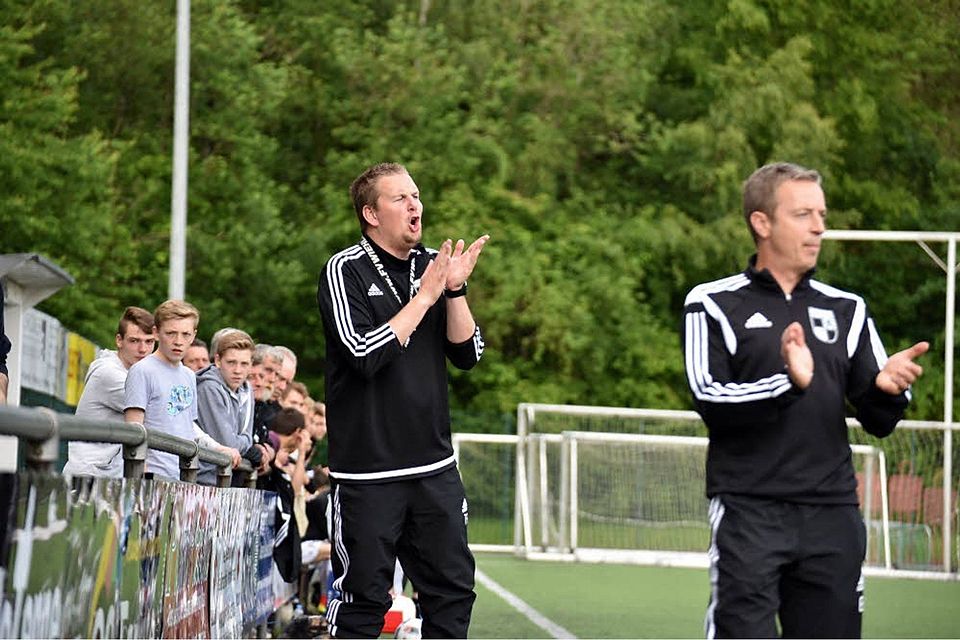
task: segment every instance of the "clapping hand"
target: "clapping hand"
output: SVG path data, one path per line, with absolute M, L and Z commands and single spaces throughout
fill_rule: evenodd
M 793 322 L 783 332 L 781 338 L 781 355 L 786 365 L 788 374 L 794 385 L 801 389 L 806 389 L 812 380 L 814 369 L 814 364 L 812 354 L 806 342 L 803 328 L 799 322 Z
M 464 250 L 465 243 L 463 239 L 458 240 L 450 258 L 450 263 L 447 270 L 445 288 L 449 290 L 456 290 L 461 288 L 471 274 L 484 247 L 490 236 L 485 234 L 473 242 L 468 248 Z
M 420 279 L 420 287 L 418 295 L 424 295 L 432 303 L 439 299 L 443 292 L 448 277 L 452 248 L 452 241 L 448 239 L 443 242 L 436 256 L 430 261 Z
M 923 372 L 922 367 L 913 361 L 929 350 L 929 342 L 921 341 L 906 349 L 896 353 L 889 358 L 886 364 L 878 374 L 875 382 L 877 387 L 886 393 L 893 395 L 899 394 L 906 390 Z

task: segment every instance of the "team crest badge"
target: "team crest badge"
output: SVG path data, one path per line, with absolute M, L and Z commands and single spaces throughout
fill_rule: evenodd
M 808 311 L 811 326 L 814 336 L 822 342 L 832 344 L 836 342 L 839 334 L 838 325 L 833 311 L 828 309 L 823 309 L 809 306 Z

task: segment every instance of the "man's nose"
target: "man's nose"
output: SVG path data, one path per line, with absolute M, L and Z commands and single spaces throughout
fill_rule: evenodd
M 823 233 L 826 229 L 826 223 L 824 217 L 820 215 L 814 215 L 813 230 L 816 233 Z

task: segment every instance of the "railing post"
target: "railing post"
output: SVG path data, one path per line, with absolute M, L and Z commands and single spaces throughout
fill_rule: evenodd
M 181 481 L 192 483 L 196 483 L 199 469 L 199 444 L 194 442 L 196 448 L 193 454 L 180 457 L 180 477 Z
M 233 486 L 252 488 L 256 487 L 257 474 L 255 470 L 249 472 L 240 467 L 232 474 L 236 481 Z
M 41 441 L 21 439 L 25 444 L 25 461 L 28 468 L 35 471 L 46 473 L 53 471 L 53 467 L 59 458 L 59 441 L 57 412 L 45 407 L 39 407 L 37 411 L 49 420 L 52 427 L 50 436 L 46 439 Z
M 228 464 L 228 465 L 218 467 L 217 482 L 217 487 L 230 487 L 232 478 L 232 466 Z
M 124 467 L 124 478 L 142 478 L 145 470 L 145 462 L 148 450 L 147 433 L 146 429 L 143 424 L 137 423 L 128 423 L 132 426 L 139 427 L 142 433 L 142 438 L 139 444 L 133 445 L 123 445 Z

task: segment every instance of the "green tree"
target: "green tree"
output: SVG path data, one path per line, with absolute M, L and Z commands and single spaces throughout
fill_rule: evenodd
M 77 330 L 95 336 L 103 319 L 103 302 L 122 300 L 124 274 L 136 268 L 128 246 L 129 234 L 112 224 L 112 210 L 115 203 L 114 180 L 117 156 L 116 147 L 95 132 L 78 135 L 70 132 L 77 115 L 77 92 L 83 75 L 74 67 L 59 64 L 56 59 L 39 54 L 32 43 L 44 32 L 44 25 L 32 19 L 29 7 L 6 1 L 3 12 L 14 18 L 0 28 L 0 161 L 0 252 L 40 252 L 78 278 L 78 283 L 53 298 L 46 308 Z
M 323 4 L 307 0 L 199 0 L 193 3 L 188 297 L 202 309 L 202 335 L 228 324 L 245 328 L 261 341 L 287 344 L 301 355 L 300 374 L 320 396 L 324 346 L 315 300 L 316 276 L 329 256 L 359 236 L 346 187 L 366 165 L 387 159 L 406 163 L 426 201 L 426 243 L 492 234 L 471 286 L 471 304 L 487 335 L 485 362 L 467 375 L 453 373 L 454 408 L 479 414 L 512 412 L 519 401 L 689 407 L 676 326 L 685 294 L 694 284 L 742 269 L 752 246 L 740 210 L 740 183 L 758 164 L 784 158 L 817 167 L 824 174 L 832 227 L 953 230 L 960 215 L 960 100 L 956 43 L 960 26 L 954 0 L 838 2 L 785 0 L 548 2 L 508 0 L 350 0 Z M 125 304 L 155 305 L 166 296 L 174 55 L 174 7 L 113 0 L 96 5 L 58 0 L 31 3 L 0 0 L 8 20 L 0 36 L 0 105 L 3 250 L 42 250 L 78 276 L 78 285 L 44 305 L 69 326 L 104 341 Z M 925 337 L 943 345 L 943 278 L 913 245 L 829 243 L 819 277 L 864 294 L 891 350 Z M 939 358 L 929 358 L 914 417 L 939 416 L 943 373 Z

